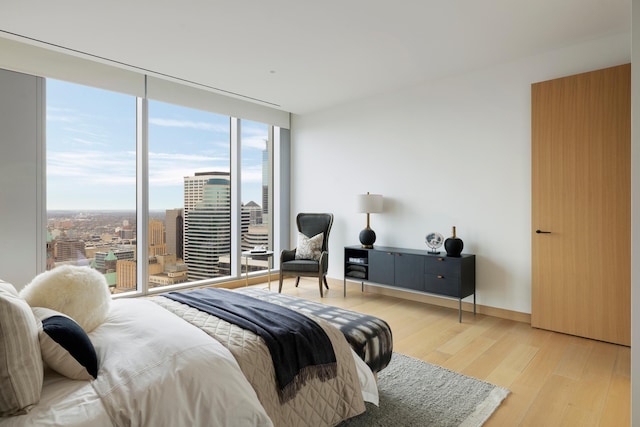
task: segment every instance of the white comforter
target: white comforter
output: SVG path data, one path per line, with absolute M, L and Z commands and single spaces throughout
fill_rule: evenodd
M 111 312 L 106 322 L 91 333 L 90 337 L 98 353 L 100 369 L 97 379 L 91 383 L 48 378 L 53 387 L 44 387 L 41 402 L 26 415 L 2 419 L 1 426 L 25 425 L 106 426 L 272 426 L 271 422 L 230 352 L 203 332 L 148 300 L 113 300 Z
M 154 303 L 143 299 L 119 299 L 112 302 L 111 312 L 106 322 L 89 334 L 98 354 L 100 370 L 97 379 L 91 382 L 70 380 L 52 372 L 47 372 L 40 403 L 25 415 L 0 419 L 0 426 L 63 426 L 67 427 L 138 426 L 231 426 L 272 426 L 272 423 L 231 353 L 221 344 L 196 327 L 186 322 Z M 377 404 L 377 389 L 371 371 L 353 352 L 365 400 Z

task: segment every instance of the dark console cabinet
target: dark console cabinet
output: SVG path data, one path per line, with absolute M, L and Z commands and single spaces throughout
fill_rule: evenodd
M 359 281 L 363 284 L 377 285 L 404 290 L 431 294 L 459 299 L 459 321 L 461 321 L 461 299 L 474 295 L 474 315 L 476 311 L 475 292 L 475 254 L 463 254 L 459 257 L 448 257 L 444 254 L 434 255 L 426 251 L 388 247 L 377 247 L 369 249 L 358 246 L 345 247 L 344 293 L 346 297 L 346 280 Z

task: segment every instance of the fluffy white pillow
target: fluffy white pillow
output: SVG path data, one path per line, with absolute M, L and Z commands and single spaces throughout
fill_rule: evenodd
M 302 233 L 298 232 L 298 241 L 296 249 L 295 259 L 299 259 L 314 260 L 318 261 L 321 257 L 324 234 L 323 232 L 311 237 L 308 237 Z
M 65 314 L 77 322 L 85 332 L 90 332 L 105 321 L 110 308 L 111 296 L 106 278 L 98 271 L 86 266 L 78 266 L 62 265 L 35 277 L 31 283 L 21 290 L 20 295 L 28 302 L 31 307 L 45 307 Z
M 28 304 L 20 297 L 14 287 L 8 283 L 0 281 L 0 416 L 17 415 L 24 414 L 39 401 L 43 383 L 43 366 L 38 339 L 38 324 Z
M 76 380 L 91 380 L 97 378 L 98 364 L 96 351 L 86 332 L 70 317 L 51 309 L 40 307 L 32 307 L 33 312 L 42 325 L 39 331 L 39 339 L 43 361 L 53 370 L 69 378 Z

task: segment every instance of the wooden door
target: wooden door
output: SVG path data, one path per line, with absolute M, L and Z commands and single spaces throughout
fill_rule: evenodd
M 532 326 L 619 344 L 630 345 L 630 214 L 630 173 L 631 163 L 630 132 L 630 64 L 539 83 L 532 84 Z

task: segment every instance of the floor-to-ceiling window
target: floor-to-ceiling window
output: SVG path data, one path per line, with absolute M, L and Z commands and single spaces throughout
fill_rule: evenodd
M 148 217 L 136 223 L 136 203 L 141 203 L 137 191 L 146 181 L 136 182 L 136 132 L 136 97 L 71 83 L 47 79 L 47 127 L 46 131 L 48 240 L 49 268 L 65 263 L 91 266 L 104 273 L 113 293 L 140 291 L 146 287 L 137 281 L 141 266 L 136 247 L 147 251 L 145 284 L 148 289 L 172 285 L 185 286 L 194 281 L 228 279 L 243 273 L 245 267 L 236 256 L 235 241 L 243 251 L 258 246 L 273 250 L 273 153 L 272 126 L 262 123 L 239 119 L 241 131 L 234 145 L 231 129 L 233 121 L 229 116 L 150 99 L 145 117 L 148 131 L 145 144 L 139 145 L 148 159 Z M 232 174 L 232 150 L 236 150 L 240 160 L 239 173 Z M 250 272 L 267 269 L 266 261 L 252 260 Z M 136 238 L 138 230 L 146 230 L 146 244 L 142 248 Z M 233 207 L 235 187 L 240 187 L 239 206 Z M 241 220 L 236 226 L 232 220 L 236 208 Z
M 241 245 L 243 251 L 261 248 L 269 250 L 273 250 L 273 215 L 271 206 L 273 202 L 272 185 L 272 143 L 269 133 L 269 127 L 265 124 L 244 120 L 241 127 L 241 198 L 242 202 L 241 213 L 242 232 L 241 237 Z M 267 269 L 267 263 L 273 260 L 252 257 L 242 267 L 243 273 L 248 266 L 249 271 L 259 271 Z
M 231 232 L 230 123 L 230 117 L 156 101 L 149 101 L 149 210 L 150 214 L 149 237 L 149 287 L 230 276 Z M 151 233 L 155 227 L 158 233 Z
M 136 97 L 51 79 L 46 81 L 46 194 L 47 216 L 47 270 L 63 264 L 89 265 L 103 273 L 112 291 L 136 289 L 135 259 L 136 225 Z M 134 265 L 127 273 L 126 264 Z

